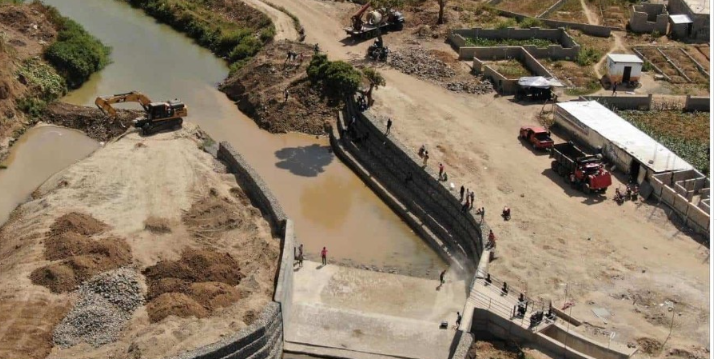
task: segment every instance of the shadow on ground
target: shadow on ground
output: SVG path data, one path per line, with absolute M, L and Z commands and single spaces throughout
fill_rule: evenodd
M 277 168 L 285 169 L 296 175 L 307 177 L 314 177 L 323 172 L 325 167 L 331 163 L 334 158 L 329 146 L 322 146 L 314 144 L 309 146 L 295 147 L 289 147 L 276 151 L 275 156 L 280 160 L 276 164 Z

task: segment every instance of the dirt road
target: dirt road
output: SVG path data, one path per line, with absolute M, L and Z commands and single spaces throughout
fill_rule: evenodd
M 271 18 L 276 30 L 276 34 L 273 39 L 277 41 L 286 39 L 294 41 L 298 39 L 298 33 L 294 27 L 293 20 L 288 15 L 260 0 L 244 0 L 247 4 L 262 12 Z
M 373 110 L 382 117 L 393 118 L 392 133 L 411 149 L 426 144 L 431 154 L 430 166 L 445 165 L 451 181 L 475 191 L 478 206 L 486 207 L 488 221 L 497 234 L 498 259 L 491 264 L 491 273 L 525 290 L 530 296 L 563 301 L 568 286 L 568 297 L 575 301 L 574 315 L 589 322 L 596 322 L 591 308 L 605 307 L 613 314 L 608 323 L 599 325 L 617 333 L 615 340 L 623 342 L 634 341 L 640 337 L 664 338 L 669 330 L 669 321 L 665 322 L 666 309 L 656 305 L 668 299 L 679 297 L 684 309 L 679 321 L 685 324 L 673 332 L 672 346 L 708 345 L 709 267 L 706 249 L 681 232 L 667 219 L 665 211 L 650 204 L 634 203 L 618 206 L 607 197 L 587 197 L 569 188 L 550 171 L 550 160 L 546 154 L 535 153 L 516 138 L 519 125 L 535 123 L 534 117 L 541 107 L 515 104 L 506 98 L 457 94 L 392 70 L 381 69 L 388 85 L 376 92 L 376 104 Z M 349 59 L 359 57 L 369 42 L 354 46 L 342 44 L 341 20 L 352 10 L 345 5 L 308 0 L 274 0 L 297 15 L 306 28 L 309 41 L 316 41 L 333 58 Z M 498 214 L 505 204 L 511 207 L 514 219 L 505 223 Z M 624 298 L 654 298 L 641 308 L 633 307 L 633 301 Z M 395 33 L 383 37 L 390 45 Z M 690 319 L 698 326 L 689 328 Z M 597 338 L 607 342 L 607 336 Z

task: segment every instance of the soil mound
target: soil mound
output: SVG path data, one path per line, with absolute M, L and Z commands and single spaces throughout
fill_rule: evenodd
M 222 254 L 215 251 L 187 249 L 183 253 L 179 261 L 161 261 L 155 265 L 144 270 L 144 274 L 148 282 L 147 308 L 151 321 L 156 322 L 170 315 L 176 315 L 182 317 L 193 316 L 202 317 L 207 316 L 216 309 L 230 305 L 240 299 L 239 291 L 232 286 L 238 285 L 244 276 L 240 271 L 238 262 L 227 253 Z M 202 307 L 202 311 L 197 311 L 196 306 Z M 181 300 L 173 304 L 172 299 Z
M 71 291 L 94 275 L 129 264 L 132 260 L 131 249 L 127 242 L 122 238 L 110 237 L 96 240 L 89 237 L 102 232 L 109 226 L 88 215 L 74 212 L 59 217 L 52 225 L 45 242 L 45 258 L 49 260 L 62 260 L 58 263 L 53 263 L 35 270 L 31 273 L 30 277 L 34 284 L 45 286 L 53 292 L 58 293 Z
M 160 234 L 163 233 L 167 233 L 171 232 L 171 228 L 167 219 L 163 218 L 154 217 L 150 217 L 145 220 L 145 229 L 151 232 Z
M 71 231 L 85 236 L 89 236 L 100 233 L 106 229 L 107 229 L 107 225 L 86 214 L 74 212 L 71 212 L 58 218 L 50 228 L 50 235 L 52 236 L 57 235 Z
M 151 301 L 147 305 L 147 309 L 151 322 L 158 322 L 167 317 L 173 315 L 180 317 L 192 317 L 203 318 L 209 316 L 209 311 L 192 298 L 184 294 L 172 292 L 163 294 Z
M 236 102 L 240 110 L 253 119 L 260 127 L 273 133 L 300 132 L 318 135 L 324 134 L 324 121 L 333 117 L 341 105 L 332 103 L 315 87 L 309 82 L 306 70 L 313 54 L 313 48 L 309 45 L 286 41 L 280 41 L 267 46 L 241 69 L 223 83 L 220 88 L 230 98 Z M 297 54 L 297 60 L 286 61 L 289 50 Z M 284 101 L 284 89 L 289 90 L 289 99 Z M 303 61 L 299 59 L 303 53 Z
M 228 198 L 221 198 L 217 196 L 216 191 L 211 190 L 209 196 L 193 203 L 192 207 L 183 216 L 182 220 L 187 227 L 195 236 L 203 238 L 216 238 L 226 231 L 237 229 L 243 229 L 253 225 L 251 218 L 242 213 L 242 208 Z M 257 216 L 261 216 L 260 211 L 253 207 L 247 208 Z

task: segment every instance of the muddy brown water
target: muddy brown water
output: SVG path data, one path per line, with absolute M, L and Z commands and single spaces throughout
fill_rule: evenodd
M 91 153 L 99 147 L 99 143 L 85 136 L 82 132 L 60 127 L 48 125 L 41 125 L 28 130 L 13 147 L 9 155 L 1 164 L 8 167 L 0 170 L 0 226 L 4 223 L 12 211 L 20 204 L 26 201 L 34 190 L 53 174 L 59 171 Z
M 262 130 L 250 119 L 238 110 L 233 102 L 217 89 L 217 84 L 227 76 L 228 68 L 224 62 L 183 35 L 149 17 L 121 1 L 105 0 L 44 0 L 47 4 L 57 7 L 61 13 L 80 23 L 91 33 L 113 48 L 112 64 L 93 76 L 83 87 L 70 93 L 63 101 L 80 105 L 92 105 L 96 96 L 139 90 L 154 100 L 179 98 L 189 106 L 188 120 L 198 124 L 217 141 L 228 141 L 241 153 L 266 181 L 295 225 L 299 243 L 303 243 L 306 253 L 316 256 L 323 246 L 328 248 L 329 259 L 349 260 L 355 264 L 397 267 L 415 274 L 436 273 L 446 264 L 419 238 L 331 152 L 327 139 L 299 134 L 274 135 Z M 18 197 L 27 197 L 33 188 L 19 191 Z M 138 108 L 137 104 L 122 104 L 128 108 Z M 58 164 L 45 178 L 62 167 Z M 87 154 L 80 151 L 75 158 L 82 158 Z M 35 147 L 27 147 L 28 151 L 36 151 Z M 17 147 L 24 154 L 26 147 Z

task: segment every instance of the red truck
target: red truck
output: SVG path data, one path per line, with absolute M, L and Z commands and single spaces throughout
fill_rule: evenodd
M 605 169 L 600 157 L 593 155 L 587 155 L 569 142 L 569 143 L 558 144 L 553 146 L 550 156 L 554 159 L 551 164 L 551 169 L 557 173 L 573 186 L 578 188 L 587 194 L 594 192 L 605 193 L 607 189 L 611 184 L 611 174 Z
M 533 149 L 539 149 L 548 150 L 553 147 L 554 143 L 550 136 L 550 132 L 545 129 L 541 127 L 524 126 L 520 128 L 519 137 L 527 141 L 532 145 Z

